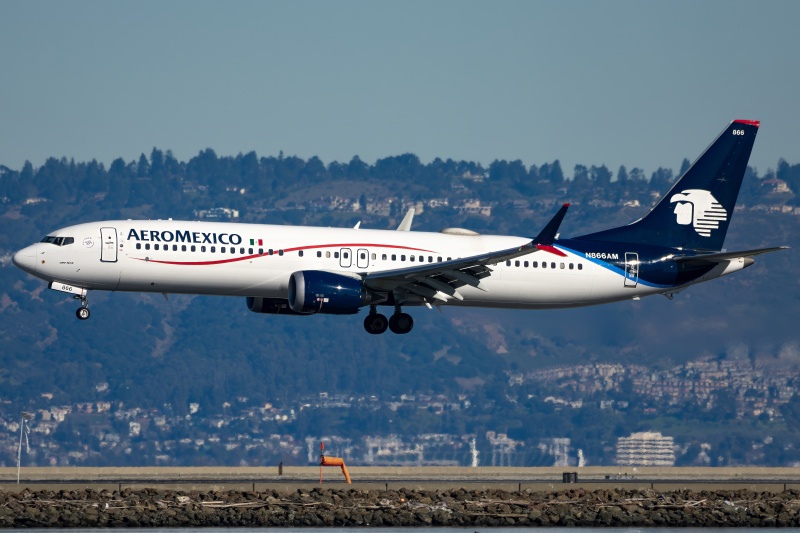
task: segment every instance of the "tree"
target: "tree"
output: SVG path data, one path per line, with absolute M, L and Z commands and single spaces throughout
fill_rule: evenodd
M 650 182 L 650 187 L 656 191 L 665 192 L 669 189 L 673 182 L 673 171 L 670 169 L 665 169 L 660 167 L 651 175 Z
M 139 158 L 137 165 L 137 177 L 148 177 L 150 172 L 150 166 L 148 161 L 144 153 L 142 153 Z
M 358 157 L 360 156 L 355 155 L 348 164 L 347 169 L 347 176 L 352 179 L 353 178 L 362 179 L 368 176 L 369 172 L 369 167 Z
M 108 170 L 109 189 L 107 197 L 106 195 L 105 203 L 118 209 L 127 206 L 130 196 L 131 182 L 130 169 L 122 158 L 117 158 L 112 163 Z
M 599 167 L 592 165 L 590 170 L 590 174 L 591 178 L 595 185 L 601 187 L 605 189 L 611 182 L 612 174 L 604 164 Z
M 102 193 L 108 191 L 108 177 L 103 165 L 95 160 L 93 159 L 86 167 L 84 180 L 81 185 L 81 189 L 87 193 Z
M 328 172 L 321 160 L 316 156 L 312 156 L 306 163 L 301 173 L 302 179 L 312 183 L 320 183 L 324 181 L 328 178 Z
M 625 186 L 629 179 L 627 171 L 625 166 L 621 165 L 618 170 L 617 175 L 617 183 L 621 186 Z
M 150 164 L 149 175 L 152 177 L 163 177 L 165 169 L 164 158 L 163 152 L 154 147 L 152 150 L 150 158 Z
M 680 169 L 678 173 L 678 177 L 680 177 L 684 175 L 686 171 L 690 168 L 691 164 L 689 160 L 686 158 L 684 158 L 681 164 Z
M 555 160 L 551 165 L 546 163 L 540 168 L 539 173 L 541 179 L 546 180 L 556 186 L 561 185 L 564 180 L 563 172 L 559 160 Z

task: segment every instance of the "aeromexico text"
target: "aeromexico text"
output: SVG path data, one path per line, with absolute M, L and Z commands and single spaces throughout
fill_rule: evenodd
M 205 244 L 238 245 L 242 243 L 242 238 L 239 234 L 231 233 L 211 233 L 193 231 L 169 230 L 162 231 L 150 230 L 137 230 L 132 228 L 127 236 L 127 240 L 134 240 L 146 242 L 155 242 Z

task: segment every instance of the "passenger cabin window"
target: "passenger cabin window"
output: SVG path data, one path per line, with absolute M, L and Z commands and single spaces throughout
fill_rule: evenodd
M 154 250 L 159 250 L 160 246 L 159 248 L 159 244 L 155 243 L 157 244 L 154 244 Z
M 248 248 L 248 255 L 253 255 L 253 248 Z
M 396 254 L 392 254 L 391 256 L 391 260 L 396 262 L 397 258 Z
M 328 258 L 332 257 L 331 256 L 331 252 L 330 251 L 326 251 L 325 253 L 325 257 Z
M 213 253 L 217 252 L 216 251 L 216 247 L 215 246 L 211 246 L 210 248 L 210 252 Z
M 580 262 L 578 265 L 578 270 L 582 270 L 583 268 L 583 266 Z
M 300 250 L 298 253 L 299 257 L 303 257 L 304 254 L 303 250 Z
M 196 247 L 197 246 L 193 245 L 191 247 L 191 252 L 195 252 L 196 251 Z
M 334 252 L 334 258 L 338 259 L 339 257 L 339 252 Z
M 280 249 L 278 253 L 279 256 L 283 256 L 284 254 L 284 250 Z
M 405 255 L 401 255 L 401 257 L 400 255 L 401 261 L 405 261 L 406 260 L 406 256 Z
M 387 260 L 387 254 L 382 254 L 382 260 L 385 260 L 383 261 Z
M 187 249 L 186 245 L 181 245 L 181 251 L 185 252 Z
M 320 258 L 322 257 L 322 253 L 321 251 L 317 251 L 316 254 L 317 257 Z
M 533 261 L 532 263 L 532 267 L 534 268 L 538 268 L 538 261 Z
M 145 250 L 150 250 L 150 245 L 151 244 L 147 243 L 145 245 Z
M 554 269 L 556 268 L 556 264 L 555 262 L 551 262 L 551 268 Z
M 138 243 L 137 241 L 136 245 L 136 249 L 139 250 L 141 249 L 141 243 Z
M 173 251 L 177 251 L 178 250 L 178 246 L 177 245 L 173 245 L 172 249 Z

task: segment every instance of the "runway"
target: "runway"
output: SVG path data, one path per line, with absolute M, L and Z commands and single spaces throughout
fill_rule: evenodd
M 727 490 L 744 489 L 767 492 L 780 492 L 791 489 L 800 490 L 800 468 L 740 467 L 736 468 L 684 467 L 619 467 L 615 466 L 522 468 L 509 467 L 375 467 L 348 466 L 353 483 L 347 486 L 340 469 L 327 467 L 322 470 L 322 486 L 328 488 L 350 488 L 360 490 L 449 490 L 462 488 L 467 490 L 548 491 L 580 488 L 591 490 L 615 488 L 636 489 L 653 489 L 663 491 L 686 490 Z M 32 490 L 91 488 L 95 490 L 114 490 L 152 488 L 168 490 L 275 491 L 286 492 L 320 487 L 320 467 L 267 466 L 259 467 L 22 467 L 18 486 L 16 468 L 0 468 L 0 491 L 18 491 L 27 486 Z M 568 484 L 563 481 L 565 472 L 577 474 L 577 481 Z

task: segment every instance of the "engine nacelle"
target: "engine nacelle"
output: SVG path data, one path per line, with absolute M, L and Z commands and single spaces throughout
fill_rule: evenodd
M 295 313 L 356 314 L 360 308 L 369 302 L 369 296 L 360 279 L 324 271 L 298 271 L 291 275 L 288 288 L 288 304 Z
M 293 311 L 289 305 L 288 300 L 279 298 L 246 297 L 246 300 L 248 309 L 252 312 L 266 314 L 302 315 L 307 313 L 297 313 Z

